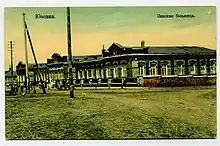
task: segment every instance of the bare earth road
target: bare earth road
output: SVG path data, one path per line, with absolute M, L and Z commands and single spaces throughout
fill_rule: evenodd
M 28 140 L 35 139 L 92 139 L 137 139 L 160 138 L 215 138 L 217 129 L 216 114 L 216 86 L 208 86 L 204 87 L 160 88 L 148 88 L 104 89 L 77 89 L 76 94 L 77 98 L 73 99 L 69 98 L 68 91 L 61 91 L 49 90 L 47 95 L 38 94 L 29 96 L 5 97 L 5 113 L 6 135 L 6 140 L 17 139 L 24 139 Z

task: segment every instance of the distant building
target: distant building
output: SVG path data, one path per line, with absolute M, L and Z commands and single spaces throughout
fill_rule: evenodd
M 7 70 L 9 71 L 5 71 L 5 82 L 8 82 L 13 80 L 17 80 L 18 75 L 17 75 L 16 71 L 13 71 L 13 73 L 11 73 L 11 69 Z
M 102 54 L 98 55 L 78 56 L 73 56 L 73 73 L 77 84 L 83 80 L 84 83 L 87 83 L 92 80 L 92 82 L 96 83 L 99 78 L 103 83 L 110 79 L 114 82 L 119 82 L 121 78 L 125 78 L 129 82 L 136 82 L 139 76 L 154 76 L 158 75 L 163 76 L 170 76 L 175 75 L 182 76 L 193 75 L 197 76 L 204 75 L 216 75 L 216 51 L 207 48 L 195 46 L 146 46 L 144 41 L 142 41 L 140 46 L 128 47 L 130 46 L 123 46 L 117 43 L 113 43 L 108 49 L 102 48 Z M 47 63 L 38 64 L 42 74 L 43 80 L 49 82 L 57 79 L 68 78 L 67 67 L 68 67 L 67 60 L 67 56 L 61 56 L 55 52 L 51 57 L 52 58 L 47 59 Z M 20 81 L 24 81 L 25 65 L 21 63 L 18 63 L 16 72 L 17 71 Z M 33 64 L 28 67 L 30 72 L 34 72 L 34 66 Z M 40 80 L 37 76 L 35 80 Z

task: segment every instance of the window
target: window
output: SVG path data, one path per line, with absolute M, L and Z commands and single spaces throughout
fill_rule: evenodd
M 206 74 L 207 73 L 207 69 L 206 60 L 204 59 L 200 61 L 200 70 L 201 74 Z
M 119 78 L 122 77 L 122 68 L 118 68 L 118 76 Z
M 81 78 L 84 78 L 84 74 L 83 71 L 80 71 Z
M 151 75 L 157 75 L 157 63 L 158 65 L 157 61 L 152 61 L 150 62 L 149 73 Z
M 182 64 L 178 66 L 178 75 L 183 75 L 184 69 Z
M 88 70 L 88 77 L 92 77 L 92 73 L 91 70 Z
M 179 75 L 183 75 L 184 73 L 184 65 L 183 67 L 184 61 L 182 60 L 177 60 L 176 63 L 176 69 L 177 69 L 175 73 L 175 74 Z
M 216 63 L 212 64 L 210 68 L 211 72 L 211 74 L 216 74 L 216 64 L 214 64 Z
M 103 69 L 103 78 L 107 78 L 107 73 L 106 75 L 107 70 L 105 69 Z
M 114 69 L 112 67 L 110 70 L 110 77 L 114 78 L 112 77 L 114 77 Z
M 189 69 L 189 73 L 192 75 L 195 75 L 197 71 L 196 66 L 196 61 L 195 60 L 191 60 L 190 63 Z
M 196 64 L 194 64 L 193 67 L 193 74 L 196 74 Z
M 91 77 L 96 78 L 96 70 L 92 70 L 93 74 L 93 76 Z
M 98 80 L 99 76 L 99 71 L 100 70 L 96 69 L 94 71 L 96 75 L 95 78 L 97 78 Z
M 84 74 L 84 78 L 87 79 L 87 71 L 85 69 Z
M 210 73 L 212 74 L 216 74 L 216 60 L 212 59 L 210 61 Z
M 82 71 L 79 71 L 79 78 L 82 78 Z
M 201 74 L 206 74 L 207 72 L 207 67 L 208 66 L 204 65 L 200 67 L 201 69 Z
M 156 75 L 156 66 L 151 66 L 150 69 L 150 75 Z
M 127 76 L 127 71 L 126 67 L 123 67 L 122 70 L 122 76 Z
M 139 75 L 144 75 L 144 66 L 139 66 Z
M 102 75 L 102 71 L 103 70 L 99 69 L 99 76 L 101 79 Z
M 161 68 L 160 72 L 161 70 L 161 75 L 164 76 L 172 74 L 170 72 L 171 68 L 169 62 L 171 61 L 167 60 L 163 60 L 165 61 L 161 61 L 160 65 L 161 63 Z
M 191 75 L 197 74 L 196 73 L 196 64 L 193 65 L 189 67 L 191 68 L 189 70 Z
M 163 65 L 161 69 L 161 74 L 162 76 L 166 76 L 167 74 L 167 65 Z

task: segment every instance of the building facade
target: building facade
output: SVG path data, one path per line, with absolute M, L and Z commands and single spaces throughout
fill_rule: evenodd
M 110 80 L 111 83 L 120 83 L 122 78 L 126 78 L 127 82 L 133 83 L 138 82 L 138 77 L 143 77 L 150 76 L 148 77 L 159 76 L 163 77 L 170 76 L 189 76 L 216 75 L 216 51 L 207 48 L 195 46 L 177 46 L 165 47 L 145 46 L 145 43 L 142 41 L 140 46 L 130 47 L 121 45 L 117 43 L 113 43 L 108 49 L 102 48 L 102 54 L 98 55 L 78 56 L 73 56 L 73 75 L 75 79 L 76 84 L 102 83 L 106 83 Z M 68 74 L 67 70 L 68 66 L 67 61 L 67 56 L 61 56 L 55 52 L 50 59 L 47 59 L 47 62 L 39 64 L 39 68 L 42 75 L 43 80 L 49 83 L 58 79 L 68 79 Z M 25 65 L 19 62 L 17 66 L 17 70 L 19 81 L 24 81 L 24 77 Z M 31 65 L 27 68 L 29 68 L 30 76 L 31 80 L 34 80 L 34 75 L 35 65 Z M 35 81 L 39 81 L 39 77 L 37 75 Z M 23 73 L 20 72 L 24 69 Z

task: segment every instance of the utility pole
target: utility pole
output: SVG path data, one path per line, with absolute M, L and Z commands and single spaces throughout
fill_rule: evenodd
M 31 49 L 34 59 L 36 67 L 36 70 L 39 76 L 42 88 L 43 92 L 43 94 L 46 94 L 45 86 L 43 81 L 42 78 L 38 65 L 37 59 L 34 51 L 33 44 L 32 43 L 30 34 L 28 28 L 26 21 L 25 23 L 25 27 L 27 35 L 30 45 Z
M 72 53 L 71 44 L 71 30 L 70 15 L 70 9 L 71 8 L 67 7 L 67 35 L 68 51 L 68 70 L 69 76 L 70 92 L 70 98 L 75 98 L 74 91 L 73 75 L 72 69 L 73 67 Z
M 26 32 L 25 37 L 27 33 L 27 37 L 29 41 L 31 50 L 33 55 L 36 67 L 36 72 L 38 75 L 40 79 L 41 85 L 43 92 L 43 94 L 46 94 L 46 91 L 43 80 L 42 79 L 42 78 L 38 65 L 37 59 L 34 51 L 33 44 L 32 43 L 30 34 L 28 28 L 27 24 L 25 20 L 24 18 L 24 22 L 25 34 Z M 24 13 L 23 16 L 25 15 Z
M 28 67 L 28 57 L 27 42 L 27 38 L 26 34 L 25 21 L 26 23 L 25 17 L 25 13 L 23 13 L 23 17 L 24 27 L 24 38 L 25 52 L 26 65 L 25 68 L 26 66 L 25 71 L 26 71 L 25 74 L 25 78 L 26 90 L 26 94 L 30 93 L 29 82 Z
M 13 53 L 14 49 L 13 51 L 14 46 L 13 41 L 10 41 L 9 43 L 10 47 L 9 52 L 10 50 L 11 62 L 11 66 L 10 70 L 12 78 L 13 80 Z
M 14 92 L 14 88 L 13 85 L 14 87 L 13 78 L 14 80 L 13 76 L 14 78 L 13 69 L 13 53 L 14 49 L 13 51 L 14 46 L 13 41 L 10 41 L 9 43 L 10 47 L 9 45 L 10 50 L 9 48 L 11 60 L 11 67 L 9 68 L 11 73 L 11 94 L 15 93 Z

